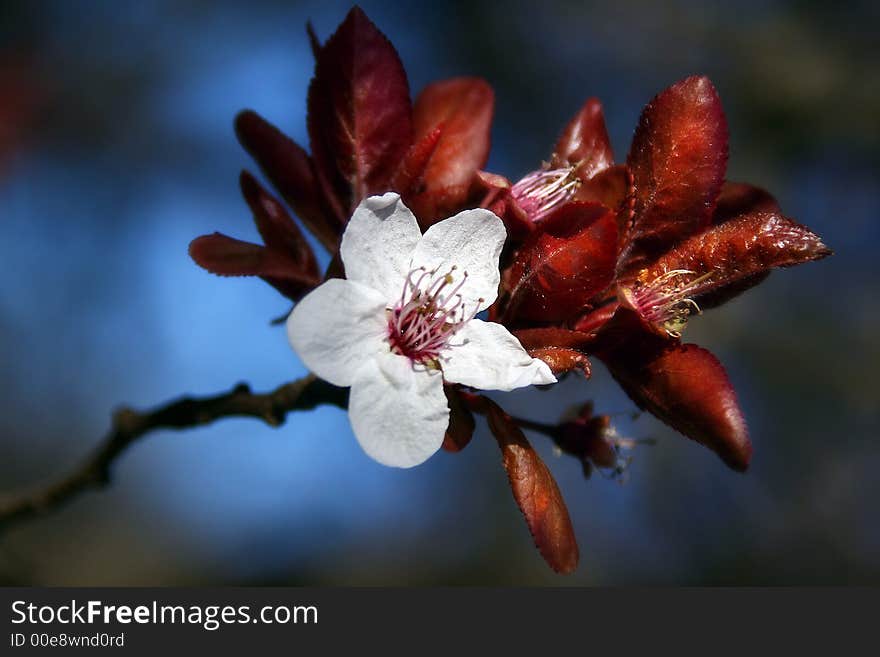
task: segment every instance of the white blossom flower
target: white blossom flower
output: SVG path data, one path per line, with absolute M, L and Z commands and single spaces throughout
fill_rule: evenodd
M 501 325 L 474 318 L 495 301 L 500 280 L 499 258 L 507 233 L 499 217 L 484 209 L 467 210 L 431 226 L 423 235 L 413 214 L 394 192 L 365 199 L 355 211 L 342 238 L 340 253 L 348 279 L 329 279 L 300 301 L 286 322 L 290 344 L 308 368 L 332 384 L 351 387 L 349 414 L 354 433 L 365 452 L 380 463 L 406 468 L 421 464 L 441 447 L 450 417 L 443 381 L 486 390 L 509 390 L 534 384 L 547 384 L 557 381 L 545 363 L 528 355 L 516 338 Z

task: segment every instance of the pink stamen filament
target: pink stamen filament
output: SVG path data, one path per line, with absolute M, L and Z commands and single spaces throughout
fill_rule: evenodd
M 539 221 L 548 215 L 553 209 L 569 200 L 573 197 L 581 183 L 578 177 L 574 173 L 574 167 L 568 167 L 557 169 L 548 169 L 536 171 L 528 175 L 511 187 L 511 193 L 524 211 L 535 221 Z
M 467 279 L 467 271 L 461 274 L 460 280 L 456 283 L 454 274 L 457 268 L 453 266 L 449 271 L 438 276 L 437 270 L 429 271 L 423 268 L 414 269 L 408 273 L 401 296 L 395 307 L 389 309 L 388 341 L 393 352 L 406 356 L 415 363 L 434 366 L 441 352 L 458 329 L 477 314 L 477 306 L 467 315 L 463 298 L 460 292 Z
M 645 321 L 662 329 L 672 338 L 680 338 L 682 329 L 686 326 L 690 314 L 700 314 L 701 310 L 698 304 L 688 296 L 698 289 L 700 285 L 712 276 L 713 272 L 709 272 L 685 283 L 680 282 L 682 277 L 691 276 L 696 273 L 689 270 L 670 270 L 647 284 L 637 284 L 623 291 L 624 301 L 640 314 Z

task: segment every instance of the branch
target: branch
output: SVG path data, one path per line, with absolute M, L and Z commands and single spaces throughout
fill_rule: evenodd
M 347 404 L 347 390 L 334 387 L 311 374 L 266 393 L 252 393 L 248 385 L 242 383 L 226 393 L 210 397 L 183 397 L 146 412 L 123 408 L 114 414 L 111 429 L 97 449 L 77 468 L 65 476 L 25 493 L 0 497 L 0 532 L 17 522 L 55 510 L 86 490 L 103 488 L 110 483 L 112 465 L 129 446 L 147 433 L 159 429 L 186 429 L 209 424 L 219 419 L 230 417 L 251 417 L 260 419 L 273 428 L 282 425 L 288 413 L 295 410 L 308 410 L 323 404 L 332 404 L 345 408 Z

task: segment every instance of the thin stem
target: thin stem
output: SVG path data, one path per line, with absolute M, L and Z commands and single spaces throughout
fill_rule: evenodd
M 210 397 L 182 397 L 145 412 L 124 408 L 114 414 L 110 430 L 98 447 L 74 470 L 59 478 L 26 492 L 0 497 L 0 533 L 16 523 L 57 509 L 87 490 L 103 488 L 110 483 L 112 466 L 120 455 L 139 438 L 157 429 L 187 429 L 212 423 L 217 420 L 229 417 L 252 417 L 263 421 L 271 427 L 281 426 L 290 411 L 311 409 L 323 404 L 331 404 L 346 408 L 348 391 L 332 386 L 311 374 L 266 393 L 252 393 L 247 384 L 239 384 L 229 392 Z

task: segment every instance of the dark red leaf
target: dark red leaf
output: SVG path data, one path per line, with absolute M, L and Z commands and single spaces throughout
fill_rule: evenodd
M 278 251 L 271 250 L 262 246 L 231 238 L 219 233 L 199 237 L 192 241 L 189 248 L 190 255 L 197 264 L 212 273 L 223 276 L 258 276 L 274 287 L 283 295 L 295 301 L 299 300 L 320 283 L 320 278 L 304 272 L 299 264 Z
M 408 199 L 414 211 L 424 223 L 432 223 L 460 209 L 467 200 L 477 172 L 487 162 L 490 145 L 490 130 L 494 107 L 494 94 L 487 82 L 477 78 L 456 78 L 429 84 L 419 95 L 415 103 L 413 113 L 414 141 L 418 142 L 438 127 L 442 126 L 439 140 L 424 171 L 423 192 Z
M 589 98 L 565 128 L 555 147 L 551 162 L 553 169 L 575 164 L 580 179 L 587 180 L 613 165 L 613 154 L 605 124 L 601 103 L 597 98 Z
M 288 214 L 283 205 L 273 197 L 247 172 L 243 171 L 240 177 L 240 183 L 243 195 L 254 216 L 254 220 L 267 248 L 281 252 L 298 264 L 302 273 L 317 278 L 319 273 L 314 253 L 294 221 Z
M 594 202 L 599 203 L 612 210 L 616 210 L 622 207 L 630 189 L 630 177 L 625 166 L 620 165 L 611 167 L 600 172 L 588 180 L 582 182 L 573 198 L 577 201 Z
M 569 514 L 556 482 L 545 464 L 529 443 L 519 426 L 495 403 L 488 400 L 488 424 L 496 438 L 503 455 L 503 462 L 515 499 L 525 518 L 530 531 L 541 554 L 554 571 L 565 574 L 573 572 L 577 567 L 579 552 Z
M 627 161 L 634 183 L 634 215 L 631 227 L 625 237 L 624 262 L 634 259 L 636 268 L 674 243 L 708 226 L 720 190 L 726 169 L 728 137 L 726 122 L 716 90 L 708 78 L 694 76 L 679 82 L 655 97 L 642 113 Z
M 509 300 L 505 316 L 509 318 L 514 316 L 537 321 L 561 321 L 580 313 L 589 299 L 609 285 L 613 279 L 617 240 L 616 214 L 601 205 L 588 203 L 570 203 L 562 206 L 543 221 L 535 232 L 528 238 L 519 252 L 507 278 Z
M 746 183 L 725 182 L 722 187 L 712 219 L 712 223 L 719 224 L 742 215 L 758 211 L 781 213 L 781 209 L 775 198 L 765 190 Z
M 320 283 L 319 269 L 313 252 L 294 221 L 289 215 L 281 203 L 260 186 L 256 180 L 246 172 L 241 173 L 241 186 L 243 195 L 253 213 L 255 223 L 265 242 L 265 247 L 261 253 L 258 275 L 284 295 L 296 302 Z
M 449 426 L 444 437 L 443 449 L 450 452 L 459 452 L 469 444 L 473 435 L 475 424 L 473 415 L 463 402 L 458 391 L 448 385 L 445 389 L 450 412 Z
M 529 355 L 545 362 L 550 368 L 554 375 L 558 376 L 576 369 L 580 371 L 588 379 L 591 375 L 591 365 L 587 355 L 574 349 L 555 347 L 545 347 L 527 349 Z
M 763 275 L 772 268 L 787 267 L 822 258 L 831 253 L 818 236 L 805 227 L 775 212 L 757 210 L 713 226 L 707 230 L 684 241 L 659 258 L 640 278 L 651 281 L 668 271 L 685 270 L 694 272 L 692 279 L 710 273 L 710 277 L 692 289 L 687 295 L 706 306 L 716 305 L 719 299 L 729 299 L 731 290 L 739 292 L 760 281 Z M 707 295 L 714 297 L 707 302 Z
M 426 134 L 411 146 L 405 157 L 400 163 L 392 178 L 392 188 L 401 194 L 405 201 L 410 197 L 423 192 L 426 168 L 438 145 L 442 132 L 442 124 Z
M 392 174 L 409 147 L 412 139 L 411 110 L 407 78 L 402 64 L 394 47 L 359 8 L 354 7 L 344 21 L 318 52 L 315 76 L 310 86 L 308 100 L 308 125 L 312 152 L 319 181 L 326 193 L 337 197 L 347 213 L 365 196 L 390 190 Z
M 578 332 L 590 335 L 591 338 L 604 327 L 606 323 L 612 319 L 620 306 L 619 302 L 613 301 L 590 311 L 574 323 L 574 329 Z
M 742 472 L 747 469 L 752 451 L 747 429 L 735 392 L 722 366 L 714 355 L 698 346 L 663 339 L 647 333 L 635 333 L 611 350 L 600 355 L 614 377 L 635 403 L 686 436 L 715 451 L 728 466 Z
M 313 56 L 316 61 L 321 51 L 322 46 L 312 23 L 309 20 L 306 25 L 306 29 Z
M 274 126 L 252 111 L 243 111 L 236 117 L 235 124 L 236 133 L 242 145 L 258 163 L 261 169 L 307 227 L 325 247 L 332 251 L 336 249 L 343 227 L 343 219 L 332 212 L 324 202 L 314 174 L 311 160 L 303 149 Z
M 264 263 L 264 255 L 265 247 L 236 239 L 216 232 L 210 235 L 201 236 L 191 242 L 189 248 L 189 254 L 197 264 L 212 273 L 223 276 L 256 276 L 261 274 Z
M 577 331 L 558 327 L 549 327 L 545 328 L 531 328 L 517 330 L 513 332 L 524 348 L 529 349 L 552 347 L 575 349 L 586 349 L 592 344 L 593 340 L 591 335 Z

